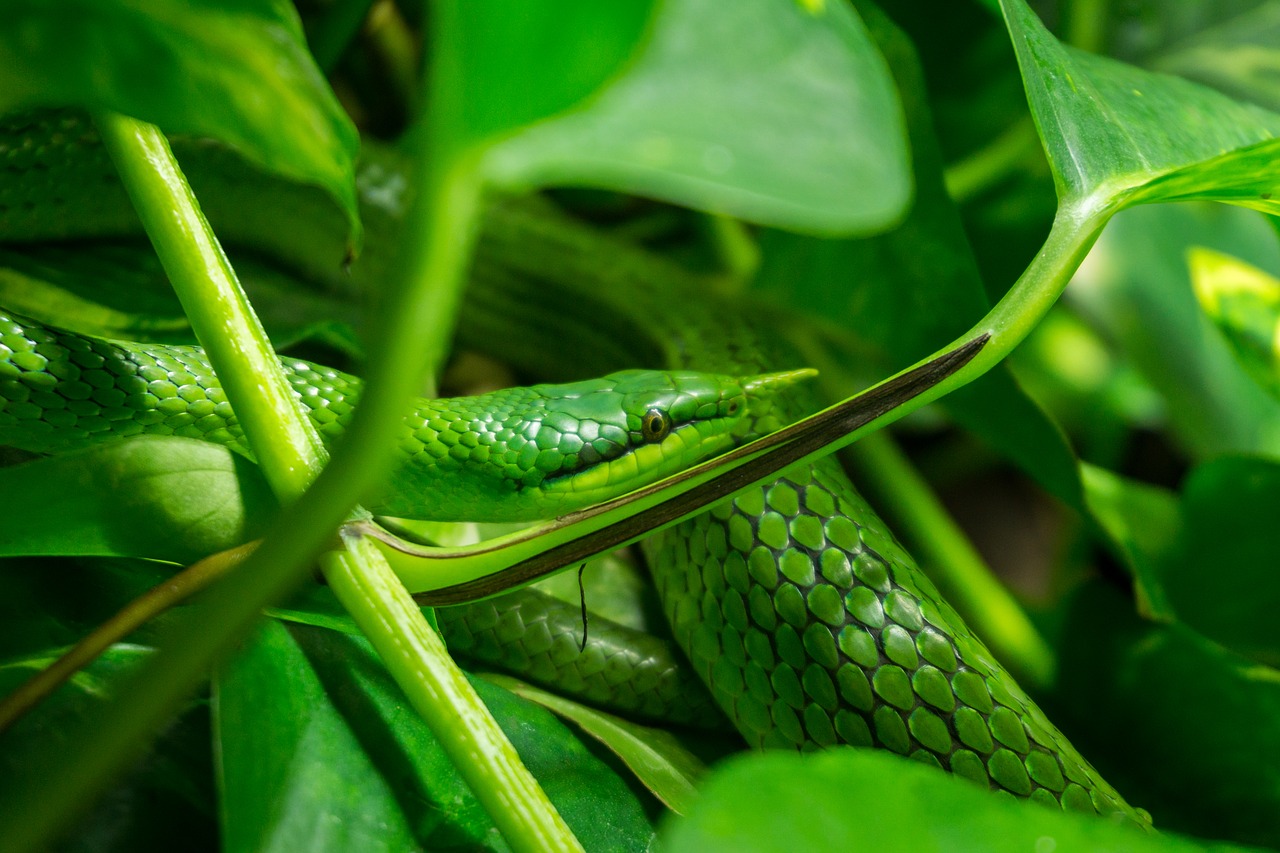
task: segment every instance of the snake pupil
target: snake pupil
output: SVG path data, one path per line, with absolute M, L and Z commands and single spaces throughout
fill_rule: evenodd
M 642 420 L 642 434 L 645 440 L 652 442 L 661 441 L 670 432 L 670 421 L 666 413 L 658 409 L 650 409 L 644 416 Z

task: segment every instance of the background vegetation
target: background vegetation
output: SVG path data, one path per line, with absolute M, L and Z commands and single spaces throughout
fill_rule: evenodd
M 1016 643 L 999 589 L 956 599 L 1104 776 L 1171 834 L 1140 839 L 1116 827 L 1007 802 L 892 757 L 843 751 L 813 757 L 743 754 L 737 741 L 636 726 L 504 679 L 470 680 L 576 837 L 590 850 L 663 849 L 875 849 L 1026 848 L 1045 839 L 1076 849 L 1203 849 L 1209 841 L 1280 847 L 1280 707 L 1276 508 L 1280 506 L 1279 270 L 1280 2 L 999 2 L 712 0 L 586 4 L 543 2 L 435 3 L 166 0 L 140 6 L 96 0 L 5 0 L 0 55 L 0 305 L 66 327 L 122 339 L 190 342 L 202 319 L 176 300 L 135 218 L 82 176 L 108 167 L 95 134 L 128 115 L 166 133 L 274 344 L 372 377 L 382 412 L 433 383 L 466 307 L 461 288 L 488 197 L 534 192 L 606 234 L 683 265 L 697 282 L 781 315 L 813 354 L 833 401 L 926 357 L 974 328 L 992 331 L 991 362 L 1027 338 L 1013 356 L 933 406 L 856 446 L 848 464 L 941 586 L 964 587 L 984 561 L 1005 575 L 1046 643 Z M 235 631 L 273 592 L 265 571 L 161 616 L 112 647 L 0 739 L 0 837 L 39 843 L 59 831 L 70 849 L 224 848 L 229 849 L 506 849 L 529 841 L 504 836 L 382 660 L 330 591 L 311 584 L 241 638 Z M 263 532 L 282 488 L 233 455 L 186 440 L 130 441 L 61 459 L 6 453 L 0 475 L 0 682 L 7 692 L 137 595 L 183 565 Z M 363 488 L 354 480 L 312 493 L 274 538 L 281 585 L 306 567 Z M 372 427 L 335 466 L 377 473 L 388 453 Z M 606 582 L 588 598 L 609 601 L 627 581 Z M 238 653 L 207 668 L 216 651 L 238 640 Z M 389 249 L 387 228 L 412 248 Z

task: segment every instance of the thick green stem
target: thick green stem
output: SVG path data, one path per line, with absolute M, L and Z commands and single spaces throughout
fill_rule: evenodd
M 1092 207 L 1087 200 L 1082 204 L 1062 204 L 1041 249 L 1013 286 L 982 320 L 956 342 L 961 342 L 985 333 L 991 335 L 988 343 L 976 357 L 955 374 L 910 404 L 906 411 L 890 413 L 889 418 L 894 420 L 974 380 L 1008 356 L 1027 336 L 1051 309 L 1097 238 L 1110 215 L 1111 210 Z
M 347 538 L 348 551 L 326 553 L 320 563 L 334 592 L 352 614 L 376 648 L 383 661 L 513 849 L 524 851 L 581 851 L 581 847 L 493 719 L 468 680 L 452 662 L 438 634 L 427 626 L 417 606 L 370 539 L 359 537 Z
M 101 136 L 167 274 L 231 404 L 273 492 L 282 503 L 291 503 L 310 485 L 329 457 L 312 423 L 300 412 L 298 403 L 266 335 L 158 127 L 118 114 L 103 114 L 96 119 Z
M 1043 690 L 1051 685 L 1057 661 L 1051 649 L 1006 586 L 991 571 L 926 482 L 897 445 L 883 431 L 854 444 L 850 458 L 855 466 L 857 482 L 872 496 L 878 508 L 883 509 L 920 560 L 931 579 L 1000 660 L 1024 685 Z

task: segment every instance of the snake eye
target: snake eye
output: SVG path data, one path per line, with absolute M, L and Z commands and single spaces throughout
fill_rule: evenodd
M 667 436 L 671 428 L 671 422 L 669 416 L 661 410 L 655 408 L 649 410 L 643 417 L 641 426 L 643 438 L 650 443 L 660 441 Z

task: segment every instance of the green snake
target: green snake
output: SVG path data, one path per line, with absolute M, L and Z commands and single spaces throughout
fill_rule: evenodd
M 646 539 L 642 548 L 675 639 L 715 703 L 751 745 L 804 750 L 841 744 L 888 749 L 998 790 L 1058 808 L 1098 813 L 1149 825 L 1147 814 L 1126 804 L 1050 722 L 943 599 L 853 486 L 835 458 L 788 469 L 782 477 Z M 780 426 L 817 409 L 813 391 L 770 373 L 804 366 L 785 340 L 735 303 L 688 291 L 686 278 L 665 262 L 620 244 L 605 253 L 608 287 L 601 284 L 599 235 L 520 206 L 499 204 L 489 211 L 459 332 L 463 342 L 481 342 L 538 370 L 629 370 L 599 379 L 421 404 L 402 433 L 403 463 L 383 494 L 378 511 L 435 518 L 445 508 L 496 518 L 547 517 L 593 502 Z M 101 438 L 156 431 L 220 442 L 244 450 L 233 414 L 198 348 L 97 340 L 0 313 L 0 442 L 47 453 Z M 708 699 L 667 663 L 659 676 L 644 668 L 646 649 L 624 661 L 625 636 L 608 652 L 594 646 L 566 666 L 577 638 L 527 594 L 439 612 L 452 647 L 495 659 L 547 680 L 574 679 L 590 698 L 600 698 L 600 681 L 631 697 L 622 706 L 690 721 L 706 720 Z M 17 124 L 0 137 L 0 240 L 136 234 L 138 227 L 90 128 L 64 119 Z M 280 214 L 246 213 L 245 200 L 265 205 L 262 179 L 227 179 L 228 167 L 187 154 L 184 164 L 223 239 L 275 254 L 303 274 L 326 266 L 314 249 L 275 245 L 265 224 Z M 325 436 L 339 436 L 359 384 L 348 375 L 285 358 L 292 385 Z M 367 215 L 371 233 L 395 230 L 384 194 L 394 173 L 383 166 L 364 174 L 365 195 L 383 198 Z M 275 192 L 279 204 L 324 208 L 323 198 L 300 190 Z M 616 689 L 627 673 L 649 681 L 645 689 Z M 366 274 L 376 278 L 379 254 L 372 246 Z M 313 216 L 289 223 L 291 232 L 306 229 Z M 76 187 L 96 188 L 82 206 Z M 334 234 L 333 216 L 315 230 Z

